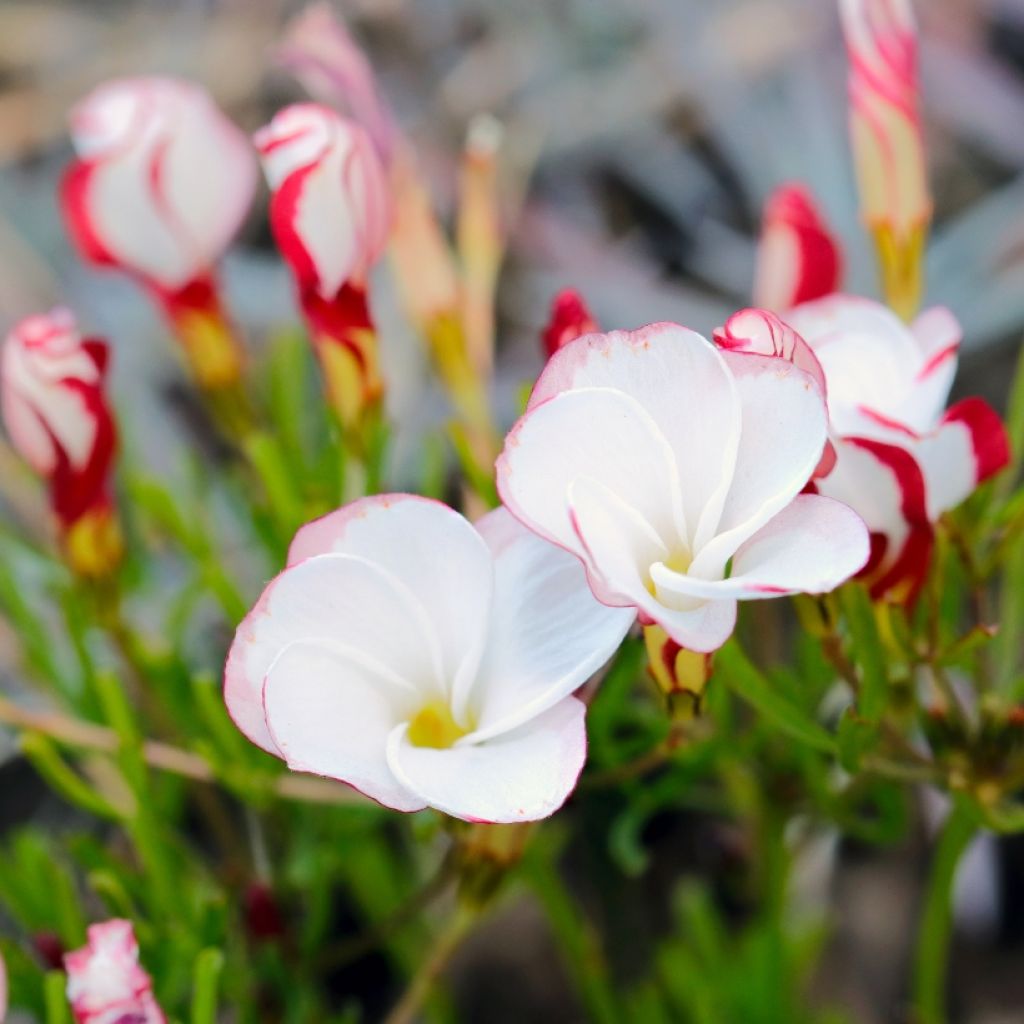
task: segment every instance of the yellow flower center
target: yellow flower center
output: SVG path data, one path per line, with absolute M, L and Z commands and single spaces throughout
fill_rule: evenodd
M 420 747 L 443 749 L 449 748 L 460 738 L 472 730 L 462 728 L 454 719 L 447 704 L 441 701 L 434 701 L 421 708 L 411 720 L 407 735 L 411 744 Z

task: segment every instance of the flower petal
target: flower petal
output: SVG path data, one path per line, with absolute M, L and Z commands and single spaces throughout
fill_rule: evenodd
M 273 754 L 279 752 L 267 727 L 263 710 L 263 683 L 272 664 L 284 649 L 296 641 L 321 640 L 356 661 L 382 681 L 414 694 L 420 690 L 442 692 L 441 655 L 432 628 L 419 603 L 393 574 L 369 561 L 349 555 L 324 554 L 288 568 L 271 582 L 238 628 L 225 666 L 224 695 L 230 716 L 249 739 Z
M 300 641 L 287 646 L 274 661 L 267 674 L 263 694 L 266 722 L 275 744 L 291 769 L 333 778 L 346 783 L 380 803 L 401 811 L 420 810 L 425 803 L 409 792 L 395 778 L 388 766 L 386 753 L 389 734 L 406 719 L 410 709 L 401 694 L 345 654 L 317 641 Z
M 721 579 L 727 562 L 740 545 L 786 506 L 805 486 L 818 465 L 827 442 L 827 416 L 823 398 L 812 378 L 788 362 L 755 354 L 728 352 L 724 355 L 734 373 L 742 404 L 743 425 L 734 475 L 717 528 L 702 547 L 697 548 L 689 574 L 707 579 Z
M 475 677 L 486 639 L 492 596 L 494 570 L 489 549 L 469 521 L 445 504 L 414 495 L 386 494 L 359 499 L 300 528 L 293 540 L 288 555 L 288 565 L 324 552 L 355 555 L 382 567 L 404 582 L 421 606 L 441 649 L 443 681 L 450 691 L 466 687 Z
M 947 411 L 938 429 L 931 435 L 922 439 L 913 451 L 924 474 L 927 487 L 928 516 L 934 521 L 945 511 L 959 504 L 970 495 L 979 484 L 1006 466 L 1010 460 L 1009 442 L 1003 422 L 995 411 L 980 398 L 968 398 L 958 403 Z
M 531 396 L 528 412 L 563 391 L 607 387 L 630 395 L 649 415 L 670 447 L 677 465 L 679 479 L 686 482 L 682 492 L 683 517 L 689 532 L 685 535 L 691 547 L 698 532 L 716 522 L 732 474 L 740 428 L 740 409 L 732 378 L 718 349 L 695 332 L 674 324 L 661 323 L 632 332 L 619 331 L 586 336 L 566 346 L 550 359 Z
M 858 572 L 869 558 L 869 533 L 860 517 L 845 504 L 817 495 L 800 495 L 775 516 L 736 552 L 730 577 L 724 580 L 707 581 L 673 572 L 662 564 L 652 566 L 651 574 L 660 594 L 663 589 L 686 597 L 757 599 L 795 593 L 823 593 L 831 590 Z
M 535 532 L 581 557 L 585 557 L 569 515 L 568 492 L 573 481 L 583 476 L 598 481 L 637 510 L 669 547 L 683 529 L 678 472 L 670 447 L 647 412 L 630 396 L 608 388 L 587 388 L 559 394 L 528 412 L 510 432 L 496 466 L 498 490 L 508 509 Z
M 503 507 L 488 514 L 476 524 L 495 557 L 495 593 L 487 651 L 470 698 L 479 726 L 473 736 L 477 741 L 508 731 L 538 715 L 579 688 L 615 651 L 636 616 L 631 608 L 610 608 L 598 602 L 590 592 L 583 567 L 577 558 L 528 531 Z
M 687 598 L 666 604 L 651 593 L 650 567 L 670 555 L 641 515 L 601 484 L 584 478 L 574 482 L 570 493 L 573 522 L 587 553 L 588 580 L 597 597 L 609 605 L 633 605 L 639 610 L 642 621 L 658 623 L 680 644 L 694 650 L 706 652 L 717 648 L 727 639 L 735 625 L 736 607 L 734 600 L 708 601 L 698 598 Z
M 876 598 L 888 596 L 910 603 L 917 594 L 927 573 L 932 547 L 932 529 L 927 513 L 925 481 L 919 466 L 912 455 L 903 448 L 866 438 L 843 438 L 836 441 L 837 463 L 832 473 L 818 484 L 821 493 L 850 505 L 865 522 L 877 550 L 863 572 Z
M 551 815 L 563 804 L 575 786 L 586 758 L 585 705 L 571 696 L 516 729 L 481 743 L 463 741 L 448 749 L 417 747 L 408 742 L 406 726 L 399 726 L 390 736 L 387 761 L 396 778 L 423 802 L 462 820 L 501 823 L 537 820 Z

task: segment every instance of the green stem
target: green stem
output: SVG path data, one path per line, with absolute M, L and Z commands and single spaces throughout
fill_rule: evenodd
M 436 982 L 470 930 L 476 918 L 476 911 L 465 905 L 460 905 L 436 939 L 432 948 L 415 973 L 402 997 L 386 1018 L 384 1024 L 412 1024 L 431 992 Z
M 977 830 L 976 818 L 964 803 L 956 801 L 939 837 L 926 887 L 924 908 L 920 923 L 914 969 L 913 1000 L 919 1024 L 945 1024 L 947 1017 L 945 1003 L 948 957 L 952 934 L 952 891 L 958 865 L 963 854 Z

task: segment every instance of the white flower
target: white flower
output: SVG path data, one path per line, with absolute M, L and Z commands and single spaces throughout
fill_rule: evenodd
M 584 704 L 571 695 L 617 648 L 633 618 L 629 611 L 606 609 L 590 596 L 579 562 L 526 531 L 500 508 L 473 526 L 446 505 L 406 494 L 364 498 L 302 528 L 293 542 L 287 569 L 271 583 L 238 630 L 225 670 L 225 700 L 237 725 L 254 743 L 285 759 L 291 768 L 339 779 L 388 807 L 410 812 L 431 806 L 465 820 L 512 822 L 541 818 L 554 812 L 572 791 L 585 758 Z
M 836 294 L 792 309 L 785 318 L 817 359 L 827 384 L 831 429 L 838 458 L 835 468 L 819 485 L 820 492 L 847 502 L 863 516 L 876 541 L 870 571 L 875 596 L 887 594 L 909 600 L 917 593 L 927 571 L 931 550 L 931 525 L 945 511 L 959 504 L 984 480 L 1000 470 L 1009 460 L 1008 440 L 999 415 L 980 398 L 967 398 L 946 409 L 946 402 L 956 373 L 961 330 L 953 314 L 943 307 L 928 309 L 908 327 L 891 310 L 872 300 Z
M 673 324 L 658 324 L 636 331 L 584 336 L 554 354 L 538 381 L 525 414 L 508 437 L 497 467 L 499 492 L 508 508 L 527 526 L 581 558 L 596 596 L 609 605 L 637 607 L 644 622 L 658 623 L 679 645 L 705 653 L 723 644 L 734 628 L 737 600 L 830 590 L 858 570 L 868 557 L 867 533 L 860 519 L 845 505 L 814 495 L 800 495 L 824 453 L 827 421 L 823 396 L 812 378 L 785 360 L 744 353 L 721 352 L 699 335 Z

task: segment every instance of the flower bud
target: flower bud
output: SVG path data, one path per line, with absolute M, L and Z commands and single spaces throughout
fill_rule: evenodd
M 875 238 L 886 298 L 894 310 L 908 320 L 917 310 L 922 289 L 924 243 L 932 211 L 918 103 L 918 53 L 917 32 L 910 0 L 841 0 L 840 7 L 850 66 L 849 87 L 851 139 L 860 192 L 862 217 Z
M 80 102 L 71 113 L 71 135 L 77 158 L 66 171 L 61 192 L 63 215 L 73 241 L 86 259 L 95 264 L 119 268 L 142 281 L 158 300 L 184 345 L 199 382 L 203 387 L 224 387 L 237 382 L 242 362 L 240 347 L 216 300 L 215 266 L 239 228 L 249 208 L 255 185 L 255 162 L 244 134 L 225 117 L 205 91 L 190 82 L 169 78 L 122 78 L 102 84 Z
M 110 494 L 110 478 L 116 447 L 116 428 L 104 388 L 109 351 L 103 342 L 81 338 L 71 312 L 58 308 L 49 313 L 26 318 L 16 325 L 5 340 L 0 367 L 0 392 L 3 420 L 14 447 L 36 472 L 49 483 L 51 507 L 57 518 L 71 567 L 84 576 L 96 578 L 110 574 L 122 555 L 121 536 Z
M 300 300 L 325 377 L 329 401 L 344 425 L 352 426 L 381 399 L 383 388 L 378 366 L 377 344 L 366 296 L 367 276 L 386 246 L 389 226 L 389 195 L 386 175 L 369 136 L 359 125 L 318 104 L 298 104 L 284 109 L 254 137 L 273 196 L 269 216 L 278 247 L 296 279 Z
M 788 184 L 775 189 L 764 208 L 761 237 L 758 251 L 754 297 L 755 304 L 765 309 L 780 312 L 801 303 L 838 291 L 842 275 L 842 254 L 839 246 L 819 212 L 809 191 L 799 184 Z
M 647 650 L 649 672 L 668 701 L 674 717 L 691 718 L 699 712 L 707 682 L 711 674 L 712 655 L 688 650 L 670 638 L 664 629 L 656 625 L 646 625 L 644 629 L 644 639 Z
M 166 1018 L 153 996 L 150 975 L 138 964 L 139 952 L 131 921 L 114 919 L 88 927 L 88 941 L 86 946 L 65 956 L 64 963 L 68 978 L 67 995 L 76 1024 L 122 1024 L 129 1021 L 133 1024 L 164 1024 Z
M 289 24 L 276 56 L 279 64 L 292 73 L 315 100 L 340 112 L 346 112 L 367 131 L 382 162 L 389 165 L 396 145 L 397 132 L 391 111 L 379 93 L 371 64 L 344 24 L 336 18 L 327 2 L 318 2 L 308 7 Z
M 552 302 L 549 321 L 542 335 L 542 339 L 545 355 L 549 358 L 560 349 L 583 335 L 599 331 L 600 327 L 580 294 L 573 289 L 564 289 L 556 295 Z

